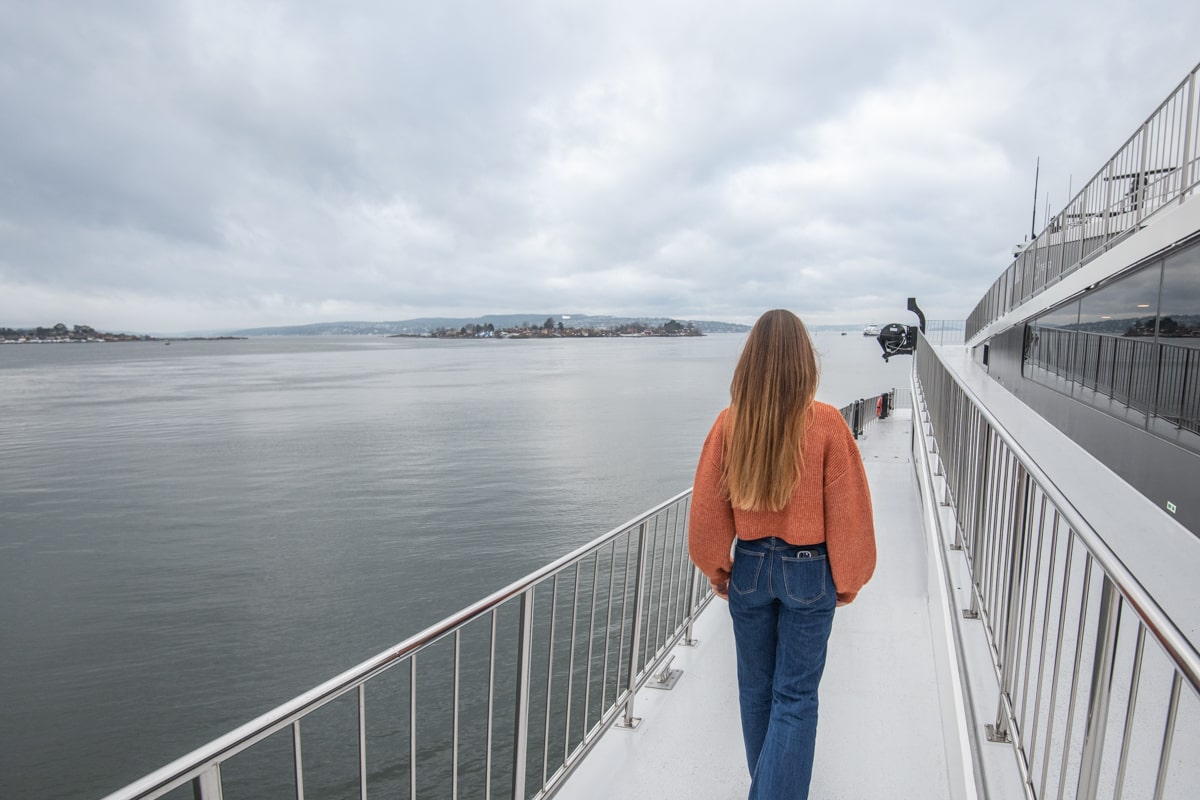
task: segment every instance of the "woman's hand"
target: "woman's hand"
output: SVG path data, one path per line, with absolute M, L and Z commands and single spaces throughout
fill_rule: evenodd
M 713 592 L 719 597 L 728 601 L 729 572 L 722 570 L 717 579 L 709 578 Z

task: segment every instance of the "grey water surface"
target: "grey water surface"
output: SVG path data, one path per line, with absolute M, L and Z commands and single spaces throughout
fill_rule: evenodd
M 727 334 L 694 338 L 486 341 L 319 337 L 0 347 L 0 798 L 95 798 L 114 790 L 592 539 L 689 486 L 699 449 L 716 413 L 727 403 L 729 379 L 745 335 Z M 908 383 L 909 358 L 883 363 L 874 339 L 817 333 L 824 368 L 820 399 L 838 405 Z

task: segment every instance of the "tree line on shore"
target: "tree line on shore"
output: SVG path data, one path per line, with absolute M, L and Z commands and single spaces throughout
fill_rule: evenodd
M 69 328 L 62 322 L 49 327 L 40 326 L 24 329 L 0 327 L 0 341 L 19 342 L 78 342 L 101 341 L 152 341 L 153 337 L 145 335 L 100 332 L 88 325 L 75 325 Z
M 436 328 L 427 335 L 432 338 L 584 338 L 630 336 L 703 336 L 702 332 L 691 322 L 685 324 L 672 319 L 659 326 L 652 326 L 637 322 L 627 323 L 611 327 L 573 327 L 549 317 L 540 325 L 525 322 L 520 325 L 497 329 L 492 323 L 464 325 L 457 329 L 449 328 Z

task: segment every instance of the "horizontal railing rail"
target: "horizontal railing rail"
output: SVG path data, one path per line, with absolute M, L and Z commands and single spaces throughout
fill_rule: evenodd
M 967 319 L 966 336 L 968 341 L 993 322 L 1132 234 L 1158 213 L 1184 201 L 1200 184 L 1200 77 L 1200 65 L 1196 66 L 1114 155 L 1033 240 L 1022 246 L 1011 263 L 984 295 Z
M 987 731 L 989 739 L 1013 743 L 1028 798 L 1161 797 L 1172 780 L 1176 792 L 1197 780 L 1193 748 L 1200 735 L 1200 652 L 1155 600 L 1152 591 L 1124 566 L 1098 532 L 964 383 L 945 365 L 933 347 L 922 338 L 917 350 L 914 424 L 929 426 L 934 455 L 955 522 L 953 549 L 962 550 L 971 578 L 971 607 L 963 615 L 978 617 L 983 624 L 998 685 L 998 711 Z M 1173 751 L 1177 739 L 1187 743 Z

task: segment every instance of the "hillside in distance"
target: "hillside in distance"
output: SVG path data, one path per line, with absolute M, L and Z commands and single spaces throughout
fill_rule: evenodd
M 432 317 L 380 322 L 346 321 L 303 325 L 254 328 L 232 331 L 230 335 L 244 336 L 295 335 L 424 335 L 436 330 L 491 323 L 497 329 L 526 325 L 539 326 L 549 319 L 568 328 L 606 328 L 638 323 L 652 327 L 662 326 L 672 318 L 665 317 L 629 317 L 575 314 L 532 314 L 495 314 L 476 317 Z M 691 323 L 704 333 L 747 332 L 751 326 L 717 321 L 677 319 L 684 324 Z

